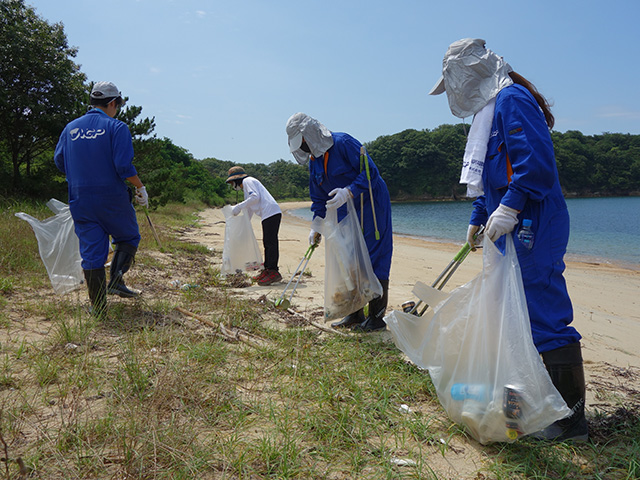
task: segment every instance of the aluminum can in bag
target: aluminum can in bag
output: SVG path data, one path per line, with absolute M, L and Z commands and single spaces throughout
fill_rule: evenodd
M 516 421 L 507 421 L 506 424 L 506 434 L 509 439 L 514 440 L 518 438 L 519 436 L 523 434 L 523 433 L 518 422 Z
M 511 419 L 518 419 L 522 418 L 522 397 L 517 387 L 511 385 L 507 385 L 504 387 L 503 400 L 503 411 L 506 418 Z
M 401 306 L 402 310 L 406 313 L 410 313 L 414 308 L 416 304 L 415 301 L 405 301 Z
M 506 434 L 509 439 L 514 440 L 523 434 L 519 424 L 518 420 L 522 418 L 522 412 L 523 400 L 518 388 L 512 385 L 505 385 L 503 393 L 503 413 L 507 419 L 506 424 Z

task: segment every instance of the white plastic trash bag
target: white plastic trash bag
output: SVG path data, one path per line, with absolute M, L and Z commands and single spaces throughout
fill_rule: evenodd
M 325 321 L 341 318 L 362 308 L 371 300 L 382 295 L 382 287 L 374 272 L 352 199 L 347 200 L 347 215 L 338 223 L 337 208 L 327 209 L 325 219 L 317 217 L 313 222 L 313 229 L 322 234 L 325 239 L 325 292 L 324 305 Z
M 15 216 L 28 222 L 34 231 L 38 242 L 39 252 L 48 274 L 54 290 L 57 294 L 65 294 L 78 288 L 84 283 L 79 248 L 79 240 L 75 233 L 73 220 L 68 205 L 55 199 L 51 199 L 46 205 L 56 214 L 42 221 L 22 212 L 16 213 Z
M 261 253 L 249 219 L 248 215 L 243 212 L 236 216 L 233 216 L 231 206 L 227 205 L 222 208 L 225 218 L 225 235 L 222 259 L 222 264 L 221 273 L 225 275 L 232 274 L 245 271 L 258 270 L 263 262 Z
M 417 365 L 428 370 L 440 401 L 450 418 L 457 423 L 464 425 L 475 439 L 484 444 L 492 442 L 512 442 L 521 436 L 533 433 L 570 414 L 569 408 L 553 385 L 533 342 L 520 268 L 511 236 L 507 235 L 505 256 L 485 237 L 483 244 L 483 271 L 471 281 L 453 291 L 422 317 L 395 310 L 385 318 L 396 345 Z

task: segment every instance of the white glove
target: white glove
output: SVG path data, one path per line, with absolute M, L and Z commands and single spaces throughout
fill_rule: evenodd
M 511 232 L 518 223 L 518 219 L 517 217 L 518 211 L 502 204 L 500 204 L 496 210 L 491 214 L 487 222 L 485 233 L 492 242 L 494 242 L 503 235 Z
M 233 216 L 236 216 L 240 214 L 242 210 L 242 209 L 238 203 L 237 205 L 233 206 L 231 211 Z
M 480 226 L 470 224 L 468 227 L 466 240 L 469 245 L 470 246 L 472 251 L 476 251 L 476 243 L 477 239 L 474 238 L 474 236 L 478 231 L 480 228 Z
M 346 187 L 344 188 L 337 188 L 329 192 L 329 197 L 334 197 L 327 201 L 326 206 L 328 208 L 338 208 L 345 204 L 350 196 L 352 197 L 351 191 Z
M 135 199 L 138 205 L 145 207 L 148 207 L 148 196 L 145 185 L 141 187 L 136 187 L 135 192 Z
M 320 244 L 321 238 L 321 234 L 317 232 L 313 229 L 310 230 L 308 241 L 309 239 L 309 245 L 313 245 L 315 243 Z

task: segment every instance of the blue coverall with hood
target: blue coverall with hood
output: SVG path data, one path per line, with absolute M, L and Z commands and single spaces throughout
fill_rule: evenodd
M 359 218 L 364 215 L 364 237 L 375 275 L 381 280 L 388 280 L 390 271 L 393 246 L 392 239 L 391 205 L 388 189 L 376 166 L 367 153 L 377 223 L 380 239 L 376 241 L 375 228 L 369 192 L 369 184 L 364 166 L 360 168 L 360 155 L 361 143 L 347 133 L 331 132 L 334 144 L 324 154 L 316 157 L 312 156 L 309 162 L 310 179 L 309 184 L 312 203 L 311 209 L 314 215 L 324 218 L 326 213 L 326 202 L 330 199 L 329 194 L 333 189 L 348 187 L 353 195 L 355 207 Z M 338 209 L 338 221 L 347 214 L 347 207 L 344 205 Z M 359 199 L 361 194 L 364 194 L 364 211 L 360 211 L 361 203 Z
M 518 223 L 511 234 L 514 239 L 522 274 L 534 342 L 540 354 L 579 341 L 581 336 L 570 324 L 573 319 L 573 310 L 563 274 L 565 267 L 564 258 L 569 236 L 569 215 L 559 182 L 553 146 L 545 118 L 536 101 L 528 90 L 520 85 L 515 84 L 504 88 L 497 95 L 493 120 L 482 177 L 485 194 L 476 199 L 470 223 L 474 225 L 486 224 L 488 217 L 501 203 L 518 211 Z M 530 219 L 535 237 L 532 250 L 527 249 L 516 237 L 524 219 Z M 504 236 L 495 243 L 500 249 L 504 251 Z
M 532 434 L 533 438 L 556 441 L 588 441 L 589 429 L 585 414 L 586 389 L 579 333 L 571 326 L 573 311 L 563 274 L 565 267 L 563 259 L 569 238 L 569 215 L 559 182 L 552 140 L 549 130 L 553 125 L 553 117 L 546 101 L 529 81 L 514 71 L 504 59 L 487 48 L 483 39 L 464 38 L 450 44 L 443 59 L 442 75 L 429 94 L 436 95 L 446 92 L 452 113 L 461 118 L 473 115 L 462 164 L 461 181 L 467 185 L 467 195 L 477 197 L 467 232 L 467 242 L 473 244 L 480 225 L 486 225 L 484 234 L 503 251 L 507 235 L 511 235 L 517 252 L 528 309 L 533 340 L 554 385 L 571 411 L 569 415 Z M 535 237 L 530 249 L 518 240 L 517 233 L 526 219 L 531 220 Z
M 89 270 L 103 268 L 109 252 L 109 235 L 115 243 L 125 243 L 137 248 L 140 241 L 140 236 L 135 211 L 125 179 L 137 175 L 136 170 L 132 163 L 134 155 L 131 135 L 126 124 L 119 120 L 110 117 L 100 109 L 96 108 L 69 123 L 62 132 L 55 150 L 54 159 L 57 168 L 65 174 L 68 182 L 69 204 L 79 242 L 83 270 Z

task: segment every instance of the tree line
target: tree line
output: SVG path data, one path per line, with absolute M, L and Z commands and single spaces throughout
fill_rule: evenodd
M 2 0 L 0 8 L 0 199 L 18 196 L 66 199 L 66 180 L 53 163 L 53 152 L 61 131 L 68 122 L 86 112 L 92 85 L 74 61 L 78 49 L 69 46 L 62 23 L 49 24 L 22 0 Z M 463 124 L 452 125 L 444 124 L 432 130 L 409 130 L 381 137 L 365 144 L 387 184 L 393 200 L 459 199 L 466 190 L 458 182 L 468 126 Z M 195 199 L 213 207 L 237 200 L 237 194 L 225 183 L 228 169 L 237 163 L 212 157 L 200 160 L 167 138 L 158 139 L 154 133 L 156 118 L 141 118 L 142 107 L 128 104 L 117 116 L 129 126 L 134 141 L 135 165 L 149 192 L 152 207 Z M 613 133 L 588 136 L 576 131 L 561 132 L 552 132 L 561 185 L 567 196 L 612 195 L 640 195 L 640 135 Z M 292 160 L 279 159 L 269 164 L 241 164 L 248 174 L 259 179 L 277 200 L 308 198 L 308 170 Z
M 464 194 L 466 188 L 458 184 L 468 125 L 442 125 L 433 130 L 408 130 L 392 135 L 380 137 L 366 145 L 388 186 L 393 200 L 407 199 L 420 200 L 448 198 L 456 199 Z M 600 135 L 585 135 L 578 131 L 563 132 L 551 131 L 560 183 L 565 196 L 617 196 L 640 195 L 640 135 L 613 133 L 604 133 Z

